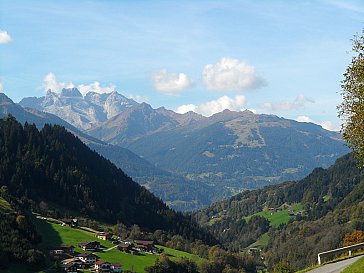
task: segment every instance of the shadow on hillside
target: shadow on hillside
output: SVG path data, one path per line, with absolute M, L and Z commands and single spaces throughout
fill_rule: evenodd
M 41 235 L 42 239 L 40 246 L 45 252 L 49 252 L 49 250 L 55 247 L 62 245 L 62 241 L 60 236 L 59 236 L 58 232 L 55 231 L 52 226 L 51 223 L 46 220 L 45 220 L 37 218 L 35 220 L 35 224 L 37 228 L 39 235 Z
M 170 254 L 166 254 L 166 256 L 171 258 L 175 258 L 177 256 Z

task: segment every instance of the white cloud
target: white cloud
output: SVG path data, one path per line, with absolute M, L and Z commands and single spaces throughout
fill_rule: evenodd
M 140 103 L 149 101 L 149 98 L 147 96 L 139 95 L 130 95 L 129 98 L 132 99 L 137 102 Z
M 333 123 L 330 121 L 322 121 L 324 122 L 320 122 L 319 125 L 321 125 L 324 129 L 332 131 L 339 131 L 339 129 L 335 127 Z
M 204 84 L 208 90 L 219 91 L 241 91 L 251 89 L 256 89 L 266 85 L 266 81 L 262 77 L 258 76 L 255 67 L 245 62 L 236 59 L 224 57 L 218 63 L 214 64 L 209 64 L 205 66 L 202 75 Z
M 314 123 L 319 125 L 323 128 L 327 130 L 334 131 L 339 131 L 339 129 L 330 121 L 328 121 L 316 122 L 309 117 L 307 116 L 298 116 L 295 120 L 299 122 L 309 122 Z
M 299 95 L 292 101 L 283 101 L 274 103 L 268 102 L 261 105 L 261 108 L 268 111 L 288 111 L 296 109 L 302 108 L 308 103 L 314 103 L 314 99 L 308 98 L 303 95 Z
M 3 91 L 3 85 L 1 81 L 0 83 L 0 93 L 4 92 Z
M 44 91 L 46 91 L 50 90 L 54 92 L 58 93 L 64 88 L 72 88 L 74 87 L 73 83 L 69 82 L 67 83 L 61 82 L 57 82 L 55 75 L 51 72 L 44 77 L 43 81 L 43 85 Z
M 299 122 L 313 122 L 313 121 L 310 117 L 306 116 L 298 116 L 295 120 Z
M 0 29 L 0 44 L 6 44 L 11 42 L 12 40 L 11 36 L 6 32 L 8 31 L 1 31 Z
M 227 109 L 234 111 L 239 111 L 243 110 L 243 107 L 246 103 L 246 99 L 245 97 L 240 95 L 241 96 L 235 96 L 235 98 L 231 98 L 227 96 L 225 96 L 221 97 L 216 100 L 212 100 L 205 103 L 199 105 L 189 104 L 183 105 L 177 108 L 176 112 L 181 114 L 185 113 L 189 111 L 193 111 L 197 113 L 201 114 L 205 116 L 209 116 Z
M 198 107 L 199 106 L 197 106 L 193 104 L 185 104 L 187 105 L 182 105 L 177 108 L 176 111 L 178 113 L 182 114 L 192 111 L 192 112 L 196 112 L 197 114 L 198 110 L 197 111 Z
M 91 91 L 94 92 L 101 94 L 106 93 L 110 93 L 116 91 L 116 86 L 113 85 L 109 86 L 102 87 L 99 82 L 96 81 L 92 83 L 87 85 L 83 84 L 79 85 L 78 88 L 80 92 L 84 95 Z
M 43 82 L 43 87 L 44 91 L 48 91 L 49 89 L 53 92 L 60 93 L 63 88 L 72 88 L 76 86 L 71 82 L 57 82 L 56 77 L 52 72 L 50 72 L 44 77 Z M 96 81 L 92 83 L 87 85 L 85 84 L 78 85 L 77 87 L 82 94 L 84 95 L 91 91 L 98 93 L 110 93 L 116 90 L 116 88 L 114 85 L 106 86 L 105 87 L 101 86 L 99 82 Z
M 193 87 L 194 84 L 189 78 L 186 74 L 182 73 L 177 74 L 168 72 L 164 69 L 163 69 L 153 75 L 153 81 L 155 90 L 165 94 L 170 95 L 176 94 L 186 89 Z

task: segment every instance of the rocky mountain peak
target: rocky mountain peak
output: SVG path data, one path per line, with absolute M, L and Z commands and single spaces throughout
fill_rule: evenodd
M 125 111 L 133 106 L 137 106 L 139 104 L 131 99 L 129 99 L 120 94 L 116 91 L 109 93 L 104 93 L 100 94 L 96 92 L 88 92 L 84 97 L 77 88 L 63 88 L 60 94 L 48 90 L 45 96 L 38 98 L 24 98 L 19 104 L 24 107 L 34 108 L 42 111 L 54 114 L 60 117 L 76 127 L 84 130 L 103 122 Z
M 6 95 L 5 94 L 5 93 L 0 92 L 0 105 L 7 105 L 15 103 Z
M 83 97 L 81 93 L 78 89 L 74 87 L 75 88 L 63 88 L 60 94 L 61 96 L 66 97 L 78 97 L 82 98 Z

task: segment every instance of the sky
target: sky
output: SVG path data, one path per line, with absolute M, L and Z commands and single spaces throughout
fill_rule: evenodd
M 347 0 L 283 1 L 274 0 L 246 1 L 159 1 L 106 1 L 34 1 L 0 0 L 0 90 L 17 102 L 26 97 L 43 96 L 48 89 L 57 92 L 66 87 L 78 87 L 83 94 L 92 91 L 101 93 L 116 91 L 139 102 L 144 101 L 156 108 L 163 106 L 180 113 L 192 111 L 208 116 L 226 109 L 238 111 L 248 109 L 260 114 L 270 114 L 305 122 L 314 122 L 329 130 L 339 130 L 341 122 L 337 117 L 337 105 L 341 102 L 340 85 L 346 68 L 351 60 L 351 40 L 355 34 L 361 33 L 364 25 L 364 1 Z

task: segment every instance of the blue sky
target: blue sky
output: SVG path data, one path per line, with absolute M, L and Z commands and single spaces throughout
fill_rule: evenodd
M 0 0 L 0 80 L 3 92 L 16 101 L 28 96 L 43 96 L 46 89 L 51 88 L 55 91 L 68 86 L 78 86 L 85 92 L 91 90 L 102 92 L 118 91 L 126 96 L 150 103 L 154 108 L 162 106 L 181 112 L 192 110 L 206 115 L 210 115 L 225 108 L 233 110 L 250 109 L 260 113 L 266 113 L 304 121 L 313 121 L 331 129 L 340 128 L 336 107 L 341 100 L 340 85 L 345 70 L 350 61 L 351 37 L 363 29 L 364 13 L 364 1 L 358 1 L 209 1 L 28 1 Z

